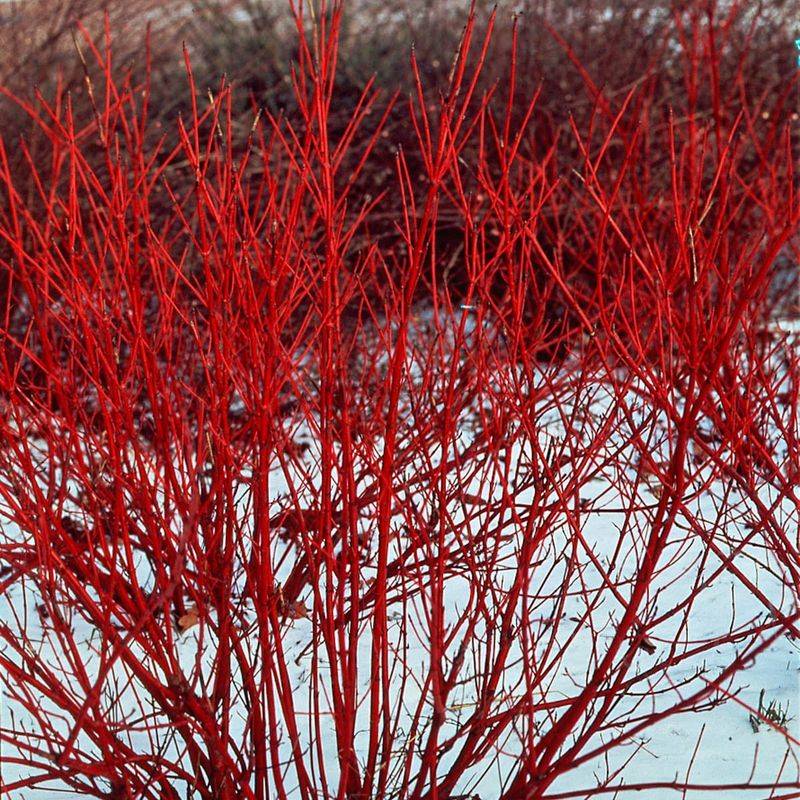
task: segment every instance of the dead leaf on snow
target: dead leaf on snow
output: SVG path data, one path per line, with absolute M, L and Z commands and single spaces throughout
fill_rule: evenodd
M 183 615 L 178 618 L 177 625 L 181 633 L 185 633 L 189 629 L 199 623 L 199 611 L 196 604 L 192 604 Z
M 291 619 L 297 619 L 308 618 L 309 614 L 308 609 L 302 601 L 296 601 L 289 604 L 285 614 Z

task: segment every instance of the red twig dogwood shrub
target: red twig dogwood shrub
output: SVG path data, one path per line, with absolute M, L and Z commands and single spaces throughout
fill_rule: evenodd
M 390 245 L 371 231 L 383 199 L 355 191 L 383 129 L 370 85 L 342 137 L 329 136 L 328 116 L 336 100 L 337 35 L 343 8 L 335 4 L 313 17 L 297 9 L 298 57 L 293 84 L 301 126 L 262 114 L 244 142 L 232 136 L 230 91 L 223 84 L 200 103 L 186 56 L 193 110 L 153 149 L 146 140 L 148 87 L 111 80 L 110 56 L 86 42 L 107 79 L 96 91 L 93 123 L 76 129 L 68 96 L 25 108 L 51 146 L 46 160 L 29 160 L 37 196 L 20 195 L 8 166 L 8 141 L 0 152 L 3 260 L 20 302 L 5 309 L 2 360 L 2 680 L 7 708 L 2 721 L 6 792 L 67 787 L 84 796 L 124 798 L 327 798 L 582 797 L 631 789 L 776 790 L 799 785 L 783 764 L 772 774 L 708 781 L 662 777 L 627 779 L 626 769 L 646 748 L 645 731 L 724 701 L 740 675 L 797 625 L 790 509 L 770 503 L 750 476 L 763 467 L 785 501 L 796 471 L 796 356 L 759 344 L 772 262 L 798 225 L 789 148 L 766 147 L 723 105 L 712 127 L 664 119 L 634 91 L 617 108 L 591 88 L 598 123 L 573 135 L 586 158 L 582 175 L 561 176 L 556 146 L 546 160 L 531 160 L 525 146 L 537 109 L 510 85 L 478 98 L 475 87 L 489 45 L 467 24 L 446 94 L 431 95 L 411 62 L 417 90 L 406 107 L 422 172 L 397 151 L 391 191 L 402 199 Z M 459 222 L 462 283 L 454 287 L 436 249 L 443 208 Z M 647 180 L 654 151 L 665 145 L 670 191 Z M 767 470 L 765 435 L 792 451 Z M 759 582 L 751 574 L 761 547 L 775 553 Z M 740 159 L 736 130 L 751 149 Z M 103 169 L 86 153 L 100 147 Z

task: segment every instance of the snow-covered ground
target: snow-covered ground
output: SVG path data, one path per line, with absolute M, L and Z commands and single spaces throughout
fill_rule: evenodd
M 763 604 L 707 550 L 696 530 L 685 519 L 727 535 L 719 544 L 728 553 L 732 542 L 744 542 L 733 563 L 780 609 L 790 612 L 795 601 L 788 576 L 773 559 L 745 537 L 748 507 L 734 495 L 720 505 L 721 486 L 688 497 L 661 557 L 664 568 L 649 589 L 644 609 L 659 622 L 648 631 L 650 647 L 637 649 L 632 674 L 641 674 L 660 663 L 651 680 L 619 695 L 601 727 L 580 744 L 579 766 L 557 779 L 546 796 L 582 798 L 600 785 L 608 787 L 604 797 L 627 796 L 613 788 L 636 783 L 649 800 L 778 797 L 800 784 L 800 643 L 774 626 L 775 640 L 698 709 L 670 715 L 641 731 L 631 721 L 641 714 L 670 709 L 715 679 L 746 647 L 759 646 L 760 637 L 746 634 L 751 623 L 766 616 Z M 537 551 L 525 603 L 538 636 L 531 642 L 514 641 L 495 700 L 496 713 L 513 707 L 524 690 L 522 664 L 535 662 L 545 673 L 539 700 L 551 702 L 571 698 L 582 690 L 607 648 L 623 606 L 605 584 L 603 570 L 622 587 L 631 587 L 641 562 L 642 545 L 653 523 L 658 494 L 654 487 L 625 478 L 624 459 L 589 469 L 581 486 L 580 544 L 568 520 L 560 515 L 546 522 L 548 534 Z M 295 719 L 306 722 L 300 731 L 306 746 L 318 745 L 331 783 L 335 787 L 337 743 L 333 729 L 325 722 L 326 665 L 308 644 L 314 640 L 312 619 L 301 617 L 288 623 L 281 637 L 294 688 Z M 410 731 L 417 707 L 427 708 L 418 678 L 429 668 L 428 595 L 423 588 L 405 585 L 410 602 L 389 607 L 391 646 L 405 651 L 391 679 L 397 693 L 398 731 Z M 462 625 L 460 614 L 484 601 L 491 611 L 473 634 L 477 643 L 490 634 L 492 602 L 488 591 L 476 598 L 475 581 L 501 600 L 518 568 L 526 532 L 518 528 L 495 553 L 488 574 L 449 572 L 443 591 L 444 617 L 453 630 Z M 11 630 L 27 628 L 36 657 L 67 673 L 72 669 L 52 626 L 36 612 L 37 598 L 32 584 L 19 584 L 3 596 L 0 618 Z M 490 800 L 499 796 L 524 755 L 524 737 L 509 727 L 488 758 L 466 773 L 453 794 Z M 215 642 L 209 626 L 196 625 L 176 640 L 177 654 L 185 674 L 210 676 L 215 660 Z M 366 756 L 372 632 L 366 619 L 358 643 L 360 706 L 355 742 L 356 755 Z M 120 666 L 107 675 L 105 703 L 120 718 L 133 718 L 142 708 L 133 677 Z M 455 735 L 475 704 L 480 675 L 475 667 L 450 698 L 440 739 Z M 100 662 L 97 633 L 76 617 L 71 622 L 87 674 L 97 674 Z M 34 729 L 32 717 L 19 702 L 11 702 L 5 693 L 1 726 L 24 734 Z M 489 463 L 475 475 L 468 491 L 495 500 L 504 487 Z M 757 707 L 760 699 L 789 714 L 784 730 L 752 722 L 748 709 Z M 35 790 L 8 791 L 7 798 L 79 797 L 54 780 Z M 463 534 L 474 528 L 493 529 L 491 505 L 466 524 L 461 504 L 450 509 Z M 2 755 L 2 780 L 6 786 L 28 775 L 7 745 Z M 134 750 L 153 751 L 152 733 L 135 727 L 129 743 Z M 798 530 L 796 510 L 788 506 L 775 511 L 787 530 Z M 285 475 L 275 471 L 270 485 L 276 505 L 287 490 Z M 510 457 L 519 466 L 529 457 L 525 437 L 520 435 Z M 245 736 L 245 714 L 233 699 L 233 729 Z M 589 403 L 601 419 L 612 401 L 600 392 Z M 519 509 L 530 509 L 535 499 L 530 486 L 514 498 Z M 542 430 L 543 440 L 563 437 L 556 416 Z M 159 745 L 167 754 L 177 747 L 165 725 Z M 584 591 L 569 593 L 559 607 L 559 588 L 578 581 Z M 70 726 L 55 708 L 46 716 L 62 731 Z M 574 727 L 577 734 L 595 718 L 596 703 Z M 542 712 L 536 722 L 544 731 L 559 717 Z M 720 641 L 710 652 L 692 653 L 703 641 Z M 242 515 L 249 514 L 247 488 L 240 488 Z M 321 742 L 317 737 L 314 718 L 322 703 Z M 676 781 L 694 786 L 683 795 L 668 785 Z M 451 663 L 462 639 L 455 635 L 449 649 Z M 258 666 L 258 643 L 252 639 L 251 663 Z M 669 456 L 668 438 L 652 445 Z M 423 485 L 416 499 L 421 506 L 429 500 Z M 443 775 L 458 750 L 439 764 Z M 92 745 L 81 733 L 78 742 L 91 753 Z M 732 787 L 719 794 L 710 790 L 721 783 Z M 729 632 L 740 629 L 743 636 L 727 642 Z M 603 745 L 617 737 L 620 743 L 606 752 Z M 400 751 L 414 747 L 400 738 Z M 375 571 L 366 568 L 362 577 L 368 581 Z M 19 536 L 7 525 L 5 537 Z M 702 487 L 702 468 L 694 479 Z M 287 577 L 289 564 L 276 577 Z

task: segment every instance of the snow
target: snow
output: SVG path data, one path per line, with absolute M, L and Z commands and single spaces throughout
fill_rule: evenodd
M 609 724 L 590 734 L 580 747 L 582 763 L 552 783 L 547 797 L 581 797 L 599 785 L 609 786 L 604 796 L 615 797 L 615 787 L 641 784 L 648 800 L 718 796 L 707 786 L 749 784 L 757 788 L 727 788 L 725 800 L 773 796 L 773 787 L 799 785 L 800 644 L 773 625 L 774 640 L 706 702 L 704 709 L 669 715 L 641 731 L 629 720 L 654 709 L 668 710 L 707 685 L 741 653 L 763 644 L 759 636 L 723 641 L 730 632 L 765 616 L 764 605 L 705 548 L 697 532 L 678 522 L 661 559 L 669 565 L 649 589 L 645 607 L 650 618 L 661 620 L 649 633 L 655 650 L 637 649 L 634 671 L 644 671 L 665 657 L 673 638 L 678 642 L 671 665 L 654 676 L 650 692 L 619 693 Z M 642 544 L 652 525 L 658 499 L 652 488 L 620 470 L 625 458 L 587 470 L 581 489 L 580 535 L 559 515 L 548 521 L 546 544 L 537 550 L 525 601 L 532 620 L 538 621 L 538 637 L 528 645 L 514 640 L 494 703 L 496 713 L 513 706 L 524 691 L 522 662 L 533 657 L 546 675 L 538 701 L 556 702 L 579 693 L 609 646 L 622 605 L 606 587 L 599 566 L 610 573 L 627 594 L 639 568 Z M 294 691 L 292 699 L 304 746 L 318 747 L 331 786 L 336 786 L 338 745 L 325 708 L 330 689 L 325 660 L 313 659 L 314 619 L 299 618 L 288 623 L 281 637 Z M 405 668 L 398 659 L 391 677 L 399 730 L 408 733 L 418 708 L 428 719 L 433 711 L 418 681 L 430 665 L 428 617 L 432 600 L 420 569 L 416 588 L 411 574 L 403 587 L 411 601 L 389 608 L 391 646 L 405 651 Z M 779 608 L 788 612 L 794 604 L 789 576 L 747 537 L 747 504 L 718 505 L 719 486 L 686 496 L 686 510 L 714 536 L 721 530 L 742 543 L 733 563 Z M 509 589 L 525 543 L 525 532 L 518 530 L 498 547 L 497 555 L 485 573 L 449 573 L 442 588 L 442 609 L 452 632 L 464 628 L 459 614 L 485 600 L 490 611 L 476 629 L 477 641 L 491 634 L 493 603 Z M 68 674 L 75 673 L 55 628 L 35 612 L 38 597 L 31 582 L 20 582 L 2 598 L 0 619 L 13 630 L 25 627 L 32 635 L 37 658 Z M 508 728 L 490 755 L 465 775 L 453 793 L 489 800 L 498 797 L 525 753 L 524 738 Z M 200 624 L 175 640 L 175 653 L 185 674 L 210 676 L 216 644 L 211 627 Z M 355 751 L 362 760 L 367 754 L 371 645 L 370 622 L 363 620 L 358 646 L 360 702 Z M 141 712 L 134 677 L 118 662 L 105 679 L 106 707 L 121 720 Z M 475 706 L 481 671 L 469 666 L 464 684 L 450 697 L 440 741 L 456 734 Z M 81 661 L 90 678 L 98 676 L 102 661 L 96 632 L 77 616 L 70 623 L 81 648 Z M 766 702 L 774 702 L 792 717 L 782 732 L 763 723 L 754 731 L 747 707 L 757 707 L 762 690 Z M 33 717 L 20 701 L 12 702 L 5 687 L 1 726 L 23 732 L 34 727 Z M 497 498 L 503 489 L 493 464 L 486 464 L 474 476 L 469 492 Z M 560 610 L 556 602 L 561 584 L 569 578 L 570 553 L 579 565 L 585 595 L 569 594 Z M 80 797 L 56 780 L 39 788 L 6 792 L 10 800 L 41 796 Z M 448 510 L 463 532 L 494 523 L 489 505 L 467 524 L 463 504 L 454 502 Z M 7 745 L 2 757 L 2 780 L 7 785 L 28 776 Z M 512 449 L 512 476 L 531 459 L 530 441 L 522 431 Z M 592 396 L 575 398 L 602 419 L 612 400 L 600 390 Z M 543 443 L 564 436 L 553 414 L 536 420 Z M 134 751 L 152 752 L 153 743 L 143 724 L 134 725 L 129 744 Z M 270 477 L 275 506 L 288 491 L 287 475 L 277 470 Z M 776 511 L 788 530 L 798 528 L 797 510 L 779 507 Z M 245 713 L 234 701 L 233 731 L 244 739 Z M 159 744 L 165 753 L 177 752 L 165 720 Z M 514 498 L 521 509 L 535 502 L 533 488 L 525 487 Z M 560 714 L 557 706 L 551 719 L 544 708 L 535 718 L 545 731 Z M 424 486 L 411 499 L 424 511 L 432 499 Z M 691 654 L 700 641 L 721 640 L 711 653 Z M 653 442 L 654 457 L 669 456 L 670 439 Z M 463 637 L 454 635 L 447 649 L 448 664 L 455 658 Z M 69 730 L 68 720 L 55 709 L 49 709 L 54 726 Z M 666 785 L 677 779 L 696 786 L 682 795 Z M 592 723 L 593 705 L 573 729 L 578 733 Z M 313 711 L 320 702 L 322 741 L 317 740 Z M 247 486 L 240 487 L 241 514 L 248 514 Z M 552 643 L 564 648 L 564 658 L 554 658 L 548 648 Z M 603 743 L 619 738 L 619 747 L 599 753 Z M 250 658 L 258 664 L 258 644 L 252 636 Z M 457 749 L 440 763 L 439 774 L 445 773 Z M 79 733 L 78 746 L 93 751 L 87 736 Z M 467 651 L 465 663 L 478 665 L 478 653 Z M 8 540 L 21 537 L 7 524 L 3 533 Z M 287 559 L 277 577 L 284 580 L 291 565 Z M 414 743 L 400 740 L 395 748 L 406 752 Z M 557 635 L 551 636 L 554 615 L 560 619 Z M 693 485 L 704 486 L 699 468 Z M 586 598 L 598 603 L 590 615 Z M 313 600 L 308 591 L 302 600 L 311 607 Z M 483 598 L 476 597 L 475 586 L 483 586 Z M 364 569 L 364 580 L 374 576 L 374 570 Z M 403 518 L 393 520 L 398 533 Z

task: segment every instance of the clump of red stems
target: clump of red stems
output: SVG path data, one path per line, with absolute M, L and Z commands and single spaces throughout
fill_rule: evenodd
M 293 85 L 302 125 L 258 114 L 245 142 L 233 137 L 229 87 L 200 96 L 185 56 L 194 113 L 148 145 L 148 86 L 112 80 L 111 54 L 85 42 L 104 80 L 93 85 L 93 123 L 76 130 L 69 96 L 24 107 L 50 145 L 46 158 L 28 159 L 36 193 L 20 194 L 8 168 L 9 141 L 0 150 L 2 266 L 11 280 L 0 369 L 2 396 L 2 680 L 8 709 L 0 731 L 7 765 L 18 769 L 6 792 L 60 784 L 88 796 L 123 798 L 308 798 L 585 797 L 621 789 L 632 742 L 665 718 L 711 707 L 778 637 L 797 634 L 797 353 L 767 325 L 774 263 L 791 246 L 798 222 L 789 133 L 775 125 L 763 134 L 745 86 L 720 87 L 713 68 L 725 26 L 692 15 L 685 27 L 687 108 L 660 109 L 640 87 L 612 100 L 584 73 L 596 111 L 590 130 L 571 130 L 584 167 L 563 175 L 557 145 L 541 160 L 528 150 L 537 107 L 510 84 L 478 97 L 475 87 L 492 35 L 476 41 L 469 21 L 444 94 L 425 88 L 412 58 L 417 93 L 406 102 L 422 172 L 411 172 L 406 152 L 396 152 L 391 193 L 403 201 L 388 240 L 371 233 L 386 197 L 356 193 L 382 131 L 370 85 L 341 138 L 329 136 L 342 7 L 297 8 L 298 56 Z M 720 608 L 716 588 L 724 575 L 754 594 L 765 612 L 747 617 Z M 442 211 L 460 232 L 457 288 L 436 249 Z M 609 770 L 576 791 L 558 785 L 604 757 Z M 624 782 L 624 789 L 696 788 L 687 771 L 685 780 Z M 713 92 L 713 119 L 698 119 L 693 108 L 699 90 Z M 744 781 L 755 793 L 798 784 L 785 774 L 768 785 Z M 753 578 L 753 552 L 770 553 L 761 581 Z M 715 667 L 686 670 L 713 652 Z M 694 622 L 703 613 L 713 619 L 700 636 Z M 721 779 L 700 791 L 731 790 Z

